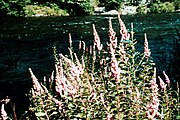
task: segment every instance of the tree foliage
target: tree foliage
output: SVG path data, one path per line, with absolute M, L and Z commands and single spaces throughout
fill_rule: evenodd
M 24 14 L 23 10 L 22 12 L 23 7 L 32 2 L 30 1 L 32 0 L 12 0 L 4 1 L 6 0 L 1 0 L 0 3 L 0 16 L 23 16 Z
M 101 6 L 105 6 L 107 10 L 118 9 L 119 9 L 120 6 L 122 2 L 122 0 L 99 0 Z

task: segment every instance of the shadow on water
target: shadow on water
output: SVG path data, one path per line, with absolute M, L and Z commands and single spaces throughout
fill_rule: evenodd
M 36 18 L 1 18 L 0 21 L 0 88 L 0 99 L 7 95 L 17 104 L 17 109 L 24 108 L 28 106 L 24 104 L 27 102 L 25 98 L 24 94 L 28 92 L 31 86 L 31 79 L 28 70 L 29 66 L 40 81 L 44 76 L 49 75 L 54 68 L 53 50 L 52 48 L 55 43 L 59 52 L 63 53 L 67 53 L 68 41 L 68 33 L 72 33 L 71 34 L 76 49 L 79 41 L 82 40 L 86 42 L 86 44 L 91 44 L 93 39 L 92 28 L 92 24 L 95 24 L 97 30 L 102 42 L 106 42 L 108 39 L 107 33 L 108 31 L 108 23 L 109 17 L 113 18 L 112 19 L 114 29 L 117 33 L 118 38 L 120 38 L 119 33 L 119 27 L 118 22 L 116 16 L 86 16 L 88 17 L 58 17 Z M 180 13 L 173 13 L 169 14 L 151 14 L 145 15 L 123 16 L 122 17 L 129 31 L 131 30 L 130 23 L 133 22 L 135 35 L 138 43 L 136 47 L 142 52 L 143 48 L 144 33 L 147 33 L 149 42 L 149 46 L 156 63 L 159 67 L 160 71 L 164 69 L 163 64 L 160 58 L 162 56 L 167 58 L 170 50 L 171 52 L 173 42 L 173 38 L 177 36 L 175 28 L 180 29 Z

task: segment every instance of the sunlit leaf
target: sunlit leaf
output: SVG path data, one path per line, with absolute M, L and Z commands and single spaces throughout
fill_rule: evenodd
M 43 112 L 39 112 L 34 114 L 38 117 L 45 116 L 47 114 Z

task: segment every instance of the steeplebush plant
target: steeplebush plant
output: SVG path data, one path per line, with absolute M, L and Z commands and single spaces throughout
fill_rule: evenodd
M 54 55 L 56 60 L 55 64 L 55 68 L 50 78 L 44 78 L 43 82 L 40 83 L 30 68 L 29 69 L 33 83 L 33 87 L 28 95 L 30 103 L 28 114 L 28 119 L 44 119 L 48 120 L 65 119 L 105 119 L 110 120 L 115 119 L 119 120 L 126 119 L 168 119 L 176 119 L 180 117 L 179 112 L 179 85 L 175 91 L 171 85 L 170 80 L 163 70 L 164 78 L 162 78 L 156 75 L 156 68 L 151 56 L 151 52 L 148 46 L 148 41 L 145 33 L 144 49 L 143 53 L 137 51 L 135 47 L 136 41 L 134 38 L 133 25 L 130 32 L 128 32 L 124 23 L 118 14 L 118 19 L 120 27 L 121 38 L 118 42 L 118 37 L 116 37 L 116 32 L 113 30 L 111 18 L 109 21 L 109 29 L 108 33 L 109 39 L 106 44 L 101 44 L 101 40 L 96 29 L 94 23 L 92 26 L 94 38 L 92 46 L 86 46 L 84 41 L 79 41 L 79 49 L 76 54 L 73 48 L 71 35 L 69 33 L 69 55 L 58 54 L 56 51 Z M 165 79 L 165 82 L 162 80 Z

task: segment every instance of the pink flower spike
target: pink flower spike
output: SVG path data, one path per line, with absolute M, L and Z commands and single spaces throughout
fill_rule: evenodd
M 113 120 L 113 118 L 112 114 L 108 114 L 106 120 Z
M 152 95 L 151 93 L 152 97 L 152 101 L 147 105 L 147 111 L 148 109 L 147 113 L 147 117 L 152 120 L 155 120 L 157 115 L 158 117 L 160 114 L 158 111 L 159 104 L 158 93 L 158 85 L 156 83 L 156 68 L 154 68 L 154 74 L 150 82 L 151 82 L 151 87 L 150 87 L 152 90 Z
M 118 63 L 116 59 L 114 54 L 112 54 L 111 61 L 111 69 L 112 77 L 114 77 L 118 83 L 119 78 L 120 70 L 120 68 L 118 67 Z
M 30 72 L 33 84 L 33 86 L 34 94 L 37 95 L 44 93 L 44 91 L 41 86 L 39 82 L 38 81 L 38 80 L 34 74 L 33 73 L 31 69 L 32 68 L 29 68 L 29 72 Z
M 81 49 L 82 45 L 82 43 L 81 45 L 82 41 L 79 41 L 79 51 Z
M 164 70 L 163 73 L 165 77 L 166 83 L 170 84 L 170 80 L 166 73 L 165 72 Z
M 99 36 L 97 32 L 94 24 L 93 23 L 93 28 L 94 42 L 94 47 L 98 48 L 96 49 L 100 51 L 102 48 L 102 47 Z
M 116 31 L 115 33 L 112 27 L 112 22 L 110 17 L 109 22 L 109 26 L 108 37 L 109 35 L 110 44 L 112 44 L 113 48 L 116 48 L 117 46 L 117 39 L 115 35 L 116 35 Z
M 160 81 L 160 85 L 162 90 L 166 90 L 166 86 L 167 86 L 160 77 L 159 75 L 158 77 Z
M 118 18 L 121 30 L 120 28 L 121 39 L 121 43 L 123 40 L 129 40 L 130 39 L 130 35 L 127 31 L 126 27 L 124 23 L 120 17 L 119 13 L 118 16 Z
M 8 103 L 10 100 L 8 97 L 8 95 L 6 98 L 0 101 L 1 106 L 0 110 L 1 108 L 0 115 L 0 120 L 7 120 L 8 118 L 7 114 L 4 108 L 4 105 Z
M 72 38 L 70 32 L 69 34 L 69 40 L 70 48 L 72 48 Z
M 7 114 L 4 108 L 4 104 L 1 105 L 0 120 L 7 120 L 8 118 Z
M 146 58 L 149 58 L 151 54 L 150 50 L 148 46 L 148 42 L 146 34 L 145 35 L 144 48 L 144 53 Z

